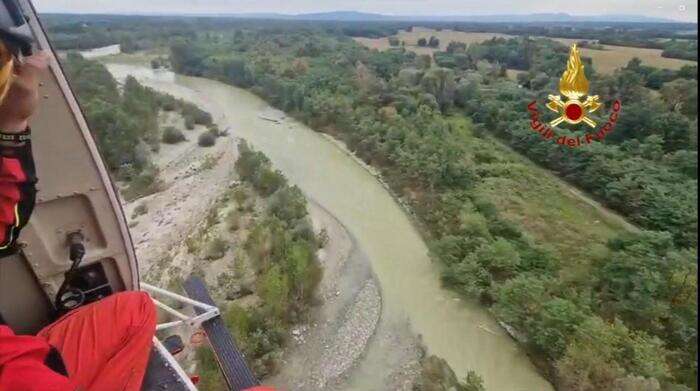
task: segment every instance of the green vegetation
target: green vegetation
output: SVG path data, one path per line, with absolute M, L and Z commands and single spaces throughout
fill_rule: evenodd
M 176 71 L 200 75 L 248 88 L 317 129 L 338 136 L 363 160 L 378 167 L 393 189 L 409 201 L 431 239 L 431 254 L 443 263 L 445 283 L 492 306 L 495 314 L 524 334 L 523 342 L 534 356 L 547 359 L 557 384 L 577 385 L 581 389 L 613 390 L 619 384 L 654 379 L 665 387 L 683 384 L 694 387 L 696 342 L 695 251 L 697 232 L 696 129 L 696 117 L 681 108 L 696 105 L 697 95 L 678 93 L 682 86 L 662 81 L 659 97 L 648 91 L 644 74 L 632 65 L 609 77 L 594 77 L 592 89 L 608 103 L 620 95 L 626 110 L 607 142 L 573 150 L 543 141 L 529 127 L 526 104 L 553 91 L 566 62 L 568 47 L 548 40 L 493 40 L 463 48 L 453 44 L 449 55 L 455 60 L 437 67 L 402 49 L 381 52 L 368 51 L 346 38 L 319 33 L 297 32 L 238 32 L 229 39 L 178 41 L 172 47 L 171 62 Z M 612 219 L 596 228 L 572 199 L 499 146 L 487 134 L 495 135 L 537 162 L 558 172 L 562 177 L 586 189 L 648 231 L 625 234 L 623 224 Z M 247 165 L 257 166 L 265 159 L 244 150 L 248 157 L 237 169 L 263 194 L 274 192 L 282 182 L 272 170 L 252 176 Z M 282 296 L 290 289 L 274 272 L 269 278 L 269 295 Z M 505 78 L 504 65 L 525 69 L 519 85 Z M 555 198 L 536 201 L 527 186 L 535 183 Z M 256 245 L 252 256 L 267 266 L 270 247 Z M 609 341 L 599 346 L 584 341 L 594 333 Z M 519 214 L 540 217 L 540 221 L 517 220 Z M 686 68 L 676 75 L 679 80 L 694 73 Z M 624 265 L 634 259 L 634 273 Z M 558 226 L 545 226 L 561 218 Z M 519 196 L 523 203 L 510 206 Z M 521 212 L 535 206 L 536 212 Z
M 180 130 L 176 128 L 171 126 L 172 127 L 167 127 L 163 129 L 162 138 L 162 142 L 168 144 L 175 144 L 186 140 L 185 136 Z
M 620 97 L 624 108 L 616 128 L 603 142 L 571 150 L 544 140 L 530 129 L 526 105 L 535 99 L 542 103 L 556 89 L 569 49 L 550 39 L 495 39 L 472 45 L 451 44 L 432 58 L 406 52 L 394 42 L 387 52 L 368 51 L 346 36 L 383 37 L 411 27 L 406 23 L 319 23 L 316 29 L 290 21 L 270 22 L 262 30 L 256 21 L 218 19 L 158 22 L 145 17 L 131 20 L 105 18 L 105 26 L 121 25 L 118 34 L 135 34 L 137 45 L 169 43 L 172 68 L 178 72 L 211 78 L 249 89 L 318 130 L 340 137 L 361 159 L 379 168 L 393 190 L 410 204 L 420 220 L 433 257 L 444 265 L 444 282 L 463 294 L 480 298 L 502 320 L 517 328 L 523 343 L 561 389 L 592 390 L 644 389 L 697 390 L 697 351 L 697 67 L 687 66 L 675 71 L 646 66 L 635 60 L 609 76 L 598 75 L 585 57 L 592 92 L 601 96 L 605 107 L 592 117 L 601 124 L 612 100 Z M 291 303 L 309 296 L 307 280 L 313 275 L 306 266 L 311 249 L 293 243 L 309 236 L 309 225 L 288 220 L 305 215 L 295 200 L 304 199 L 257 153 L 242 146 L 239 174 L 259 193 L 268 197 L 264 219 L 255 221 L 244 249 L 260 276 L 256 293 L 267 302 L 259 307 L 231 311 L 230 325 L 235 323 L 260 374 L 272 368 L 284 325 L 299 313 Z M 665 56 L 691 59 L 697 56 L 697 35 L 681 36 L 682 24 L 640 24 L 609 27 L 583 23 L 573 28 L 559 25 L 512 25 L 506 32 L 513 35 L 558 37 L 592 41 L 590 48 L 611 44 L 662 49 Z M 612 218 L 593 219 L 605 214 L 568 193 L 552 179 L 498 143 L 496 139 L 591 194 L 644 230 L 627 232 L 624 224 Z M 426 23 L 427 27 L 464 31 L 505 32 L 502 24 Z M 239 213 L 252 207 L 242 193 L 235 201 Z M 517 82 L 505 78 L 506 68 L 521 70 Z M 228 227 L 242 226 L 233 214 Z M 279 254 L 293 255 L 293 266 Z M 558 135 L 578 134 L 557 128 Z M 101 30 L 108 27 L 89 25 L 85 29 Z M 287 240 L 290 226 L 296 240 Z M 186 121 L 194 129 L 195 115 Z
M 239 269 L 246 264 L 253 269 L 255 276 L 253 286 L 248 295 L 253 294 L 259 298 L 259 303 L 242 305 L 234 300 L 220 306 L 224 309 L 224 320 L 255 373 L 261 377 L 274 373 L 290 325 L 305 320 L 316 287 L 321 277 L 321 270 L 314 254 L 319 245 L 309 221 L 306 200 L 298 188 L 288 186 L 284 177 L 277 171 L 273 170 L 269 161 L 263 154 L 250 149 L 244 140 L 239 143 L 239 157 L 235 167 L 243 182 L 228 193 L 219 206 L 223 207 L 232 203 L 222 222 L 226 231 L 230 233 L 245 229 L 244 240 L 234 262 L 238 266 L 233 275 L 220 274 L 217 279 L 218 288 L 230 292 L 246 272 Z M 221 236 L 213 235 L 203 246 L 201 255 L 207 260 L 223 258 L 229 245 Z M 214 362 L 207 360 L 209 352 L 202 352 L 201 364 L 205 373 L 211 373 L 215 369 Z M 245 207 L 254 198 L 253 191 L 264 201 L 260 215 L 251 207 Z M 222 384 L 217 375 L 205 385 L 199 388 L 203 390 L 219 390 Z M 213 210 L 206 227 L 211 227 L 217 223 L 218 207 Z
M 261 196 L 267 198 L 267 206 L 266 213 L 254 223 L 246 241 L 243 246 L 258 275 L 257 292 L 263 303 L 255 312 L 235 317 L 236 309 L 227 315 L 227 319 L 235 318 L 234 324 L 245 321 L 246 325 L 242 330 L 249 330 L 247 335 L 241 334 L 243 348 L 253 360 L 262 360 L 268 362 L 266 358 L 273 349 L 267 348 L 255 339 L 264 337 L 282 343 L 279 333 L 284 335 L 287 327 L 294 322 L 298 322 L 307 311 L 315 289 L 321 277 L 321 270 L 315 258 L 316 239 L 308 219 L 305 199 L 297 187 L 288 187 L 285 181 L 278 184 L 273 191 L 265 179 L 272 171 L 269 161 L 261 153 L 251 150 L 243 140 L 239 145 L 239 159 L 236 164 L 236 168 L 242 180 L 252 185 Z M 261 375 L 274 369 L 274 363 L 268 363 L 267 368 Z M 279 203 L 279 198 L 283 198 L 288 202 Z
M 677 58 L 698 61 L 698 45 L 697 40 L 671 40 L 663 44 L 663 48 L 662 57 Z
M 159 148 L 158 112 L 157 97 L 131 77 L 127 78 L 121 93 L 116 82 L 107 69 L 100 63 L 84 59 L 80 54 L 69 53 L 64 64 L 85 114 L 88 122 L 107 166 L 118 179 L 125 181 L 129 184 L 122 193 L 126 199 L 132 199 L 158 191 L 159 187 L 157 168 L 151 162 L 151 153 Z
M 432 35 L 429 39 L 423 38 L 418 39 L 417 44 L 420 47 L 427 47 L 436 48 L 440 46 L 440 42 L 439 39 Z M 397 45 L 393 45 L 391 46 L 395 46 Z
M 444 359 L 433 355 L 425 357 L 421 360 L 422 369 L 419 377 L 413 387 L 413 391 L 485 391 L 482 380 L 479 375 L 472 371 L 469 371 L 466 377 L 463 381 L 459 381 L 457 377 Z
M 148 212 L 148 208 L 147 203 L 143 202 L 141 203 L 135 207 L 132 213 L 131 218 L 134 219 L 138 217 L 147 213 Z
M 185 120 L 213 128 L 211 115 L 192 104 L 143 86 L 133 77 L 127 77 L 121 90 L 116 81 L 102 63 L 83 58 L 78 53 L 69 53 L 63 63 L 107 167 L 114 176 L 128 185 L 122 189 L 122 194 L 126 200 L 131 200 L 159 191 L 161 186 L 158 176 L 158 169 L 153 165 L 151 155 L 159 150 L 161 141 L 168 143 L 175 143 L 184 140 L 184 135 L 177 128 L 166 127 L 161 134 L 158 117 L 160 111 L 179 111 Z
M 199 135 L 198 140 L 198 145 L 202 147 L 210 147 L 215 145 L 217 136 L 216 135 L 216 134 L 210 131 L 206 131 Z

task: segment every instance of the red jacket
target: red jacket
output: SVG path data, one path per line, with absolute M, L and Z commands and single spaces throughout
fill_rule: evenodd
M 68 378 L 55 372 L 44 364 L 50 350 L 50 345 L 43 339 L 33 336 L 16 336 L 9 327 L 0 325 L 0 391 L 75 391 L 76 387 Z
M 0 145 L 0 257 L 13 252 L 17 237 L 21 229 L 25 225 L 34 206 L 36 178 L 30 140 L 14 146 L 8 143 Z M 2 318 L 0 313 L 0 391 L 72 391 L 77 388 L 66 378 L 44 364 L 51 349 L 45 340 L 32 336 L 16 336 L 9 327 L 2 325 Z
M 36 190 L 35 185 L 37 181 L 36 176 L 30 141 L 25 141 L 15 146 L 10 146 L 12 142 L 2 141 L 6 144 L 0 144 L 0 257 L 16 251 L 14 247 L 21 228 L 26 224 L 34 206 Z

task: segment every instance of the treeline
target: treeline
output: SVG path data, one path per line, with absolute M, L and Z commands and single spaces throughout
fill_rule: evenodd
M 663 48 L 662 57 L 676 58 L 697 61 L 698 59 L 698 44 L 697 40 L 672 40 L 664 43 L 663 44 L 662 50 Z
M 608 390 L 650 382 L 677 391 L 695 387 L 696 361 L 696 262 L 697 208 L 695 118 L 677 109 L 693 105 L 692 96 L 676 94 L 656 98 L 644 92 L 643 80 L 625 71 L 603 79 L 591 88 L 607 101 L 621 95 L 626 109 L 642 104 L 638 114 L 653 121 L 644 124 L 636 115 L 624 113 L 615 132 L 627 137 L 575 151 L 539 140 L 529 128 L 526 105 L 535 97 L 553 92 L 566 61 L 566 48 L 527 41 L 528 49 L 506 41 L 521 53 L 530 50 L 527 85 L 537 84 L 535 89 L 522 88 L 504 77 L 505 68 L 486 61 L 492 48 L 501 50 L 498 42 L 472 48 L 473 62 L 463 68 L 432 67 L 430 59 L 400 50 L 372 52 L 344 38 L 312 31 L 279 32 L 261 30 L 253 32 L 222 32 L 217 40 L 184 40 L 172 46 L 171 62 L 176 71 L 207 76 L 250 89 L 317 129 L 341 137 L 358 156 L 380 168 L 392 187 L 411 202 L 431 238 L 431 254 L 445 265 L 444 280 L 460 292 L 479 297 L 501 318 L 515 325 L 532 353 L 551 362 L 552 378 L 565 389 Z M 484 135 L 491 131 L 547 167 L 558 168 L 566 179 L 581 184 L 645 228 L 661 231 L 632 234 L 611 241 L 603 252 L 591 257 L 590 273 L 573 280 L 563 277 L 574 267 L 528 237 L 520 228 L 502 217 L 494 204 L 473 190 L 484 180 L 507 174 L 508 166 L 499 165 L 499 155 L 466 144 L 482 144 L 467 134 Z M 456 126 L 448 115 L 472 117 L 476 126 Z
M 44 14 L 42 18 L 51 36 L 55 49 L 88 49 L 120 43 L 123 51 L 128 52 L 166 45 L 178 38 L 187 39 L 201 34 L 216 33 L 222 30 L 241 29 L 258 30 L 261 24 L 271 31 L 296 31 L 313 27 L 328 34 L 343 36 L 378 38 L 395 35 L 401 30 L 411 31 L 415 25 L 438 30 L 450 30 L 468 32 L 489 32 L 525 36 L 540 36 L 556 38 L 567 38 L 594 41 L 604 44 L 646 48 L 662 49 L 664 57 L 697 60 L 697 33 L 687 33 L 697 29 L 697 23 L 595 22 L 546 21 L 531 23 L 514 20 L 509 22 L 404 21 L 339 21 L 267 20 L 218 17 L 199 17 L 94 15 L 78 15 Z
M 200 124 L 215 129 L 210 115 L 192 104 L 143 86 L 135 78 L 128 76 L 121 90 L 116 81 L 104 65 L 96 61 L 88 60 L 76 53 L 71 52 L 66 57 L 63 64 L 106 165 L 115 178 L 129 183 L 122 193 L 126 199 L 133 199 L 159 190 L 158 170 L 152 163 L 151 155 L 160 149 L 161 135 L 158 119 L 158 111 L 179 111 L 184 118 L 188 127 Z
M 694 61 L 698 61 L 698 48 L 697 37 L 683 38 L 679 39 L 675 38 L 664 40 L 656 38 L 646 39 L 631 35 L 625 35 L 621 36 L 615 35 L 610 36 L 602 36 L 598 39 L 598 43 L 602 45 L 610 45 L 634 47 L 641 48 L 658 49 L 662 50 L 662 57 L 675 58 Z

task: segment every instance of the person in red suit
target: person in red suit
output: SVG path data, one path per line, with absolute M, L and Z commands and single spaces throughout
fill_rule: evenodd
M 137 291 L 118 293 L 70 312 L 44 328 L 35 336 L 14 334 L 8 326 L 4 325 L 0 313 L 0 391 L 139 391 L 145 374 L 156 326 L 156 309 L 148 293 Z M 19 60 L 0 39 L 0 257 L 13 252 L 18 235 L 28 220 L 34 207 L 36 178 L 31 149 L 31 135 L 29 121 L 39 102 L 38 95 L 39 76 L 47 67 L 49 56 L 42 52 Z M 257 387 L 250 390 L 265 391 L 271 388 Z
M 122 292 L 68 313 L 43 329 L 35 336 L 15 335 L 8 326 L 0 324 L 0 391 L 136 390 L 140 389 L 149 356 L 156 325 L 156 313 L 154 304 L 146 292 Z M 15 244 L 22 228 L 27 222 L 34 206 L 36 178 L 31 148 L 31 133 L 28 120 L 37 108 L 39 76 L 47 67 L 49 56 L 43 52 L 19 60 L 4 43 L 0 40 L 0 255 L 15 252 Z

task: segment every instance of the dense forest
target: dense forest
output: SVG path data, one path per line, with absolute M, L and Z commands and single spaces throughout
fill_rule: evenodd
M 697 389 L 697 66 L 688 66 L 676 71 L 653 68 L 635 59 L 611 75 L 598 75 L 590 59 L 584 59 L 592 93 L 600 95 L 605 107 L 592 117 L 601 124 L 614 98 L 623 100 L 623 111 L 614 131 L 602 142 L 579 148 L 566 148 L 543 139 L 530 129 L 527 106 L 531 101 L 546 102 L 547 95 L 555 92 L 568 55 L 568 47 L 545 38 L 495 39 L 471 45 L 453 43 L 432 58 L 397 48 L 382 52 L 367 50 L 348 36 L 385 36 L 407 27 L 400 23 L 317 24 L 274 21 L 259 27 L 252 21 L 219 19 L 154 23 L 147 18 L 138 19 L 139 28 L 125 28 L 101 44 L 123 35 L 141 49 L 169 44 L 171 66 L 176 72 L 211 78 L 249 89 L 319 131 L 341 138 L 357 156 L 380 169 L 391 188 L 411 205 L 430 244 L 431 256 L 443 266 L 443 282 L 462 294 L 482 300 L 498 318 L 516 329 L 520 341 L 560 389 L 582 390 L 655 389 L 679 391 Z M 610 239 L 605 248 L 586 251 L 585 259 L 568 257 L 529 235 L 526 229 L 505 217 L 498 205 L 479 191 L 480 185 L 523 174 L 491 144 L 494 138 L 592 195 L 642 229 Z M 697 36 L 679 37 L 672 31 L 655 25 L 634 34 L 632 25 L 611 30 L 589 24 L 575 30 L 562 26 L 475 26 L 451 24 L 429 27 L 596 40 L 600 43 L 662 48 L 668 57 L 697 58 Z M 120 97 L 145 91 L 133 85 L 114 95 L 109 78 L 98 77 L 108 87 L 78 86 L 110 106 L 110 112 L 125 112 Z M 129 161 L 143 173 L 149 165 L 117 147 L 110 167 L 116 169 Z M 109 20 L 79 28 L 102 30 L 116 23 Z M 130 127 L 109 128 L 105 122 L 104 140 Z M 272 174 L 256 187 L 260 192 L 277 182 Z M 522 71 L 514 81 L 506 76 L 507 68 Z M 558 128 L 557 135 L 576 135 L 582 132 Z M 67 31 L 66 37 L 87 34 L 84 30 Z M 251 160 L 264 160 L 245 150 Z M 148 146 L 147 131 L 139 137 Z M 657 38 L 669 38 L 661 47 Z M 238 169 L 245 176 L 244 163 Z
M 451 53 L 440 54 L 442 66 L 433 65 L 431 59 L 398 49 L 385 52 L 369 51 L 346 37 L 314 31 L 237 30 L 175 41 L 171 47 L 171 64 L 176 71 L 221 80 L 253 91 L 317 129 L 343 139 L 357 155 L 380 169 L 395 191 L 408 200 L 424 224 L 434 258 L 444 264 L 444 281 L 450 286 L 491 306 L 495 314 L 523 334 L 522 340 L 533 355 L 547 360 L 551 376 L 562 389 L 611 390 L 623 384 L 641 384 L 654 378 L 665 389 L 695 389 L 696 362 L 697 128 L 697 67 L 670 73 L 644 66 L 635 61 L 613 75 L 592 77 L 592 88 L 608 104 L 619 96 L 624 102 L 624 113 L 609 140 L 575 150 L 542 141 L 529 127 L 525 106 L 533 99 L 545 97 L 555 89 L 568 55 L 568 48 L 553 41 L 538 39 L 495 40 L 462 48 L 452 44 Z M 509 169 L 491 150 L 472 148 L 479 138 L 494 135 L 537 162 L 587 190 L 646 230 L 612 239 L 604 251 L 590 254 L 586 270 L 571 277 L 572 264 L 529 238 L 518 226 L 501 217 L 496 206 L 473 191 L 480 182 L 506 174 Z M 505 66 L 519 58 L 526 73 L 516 82 L 505 77 Z M 651 81 L 661 71 L 661 81 Z

